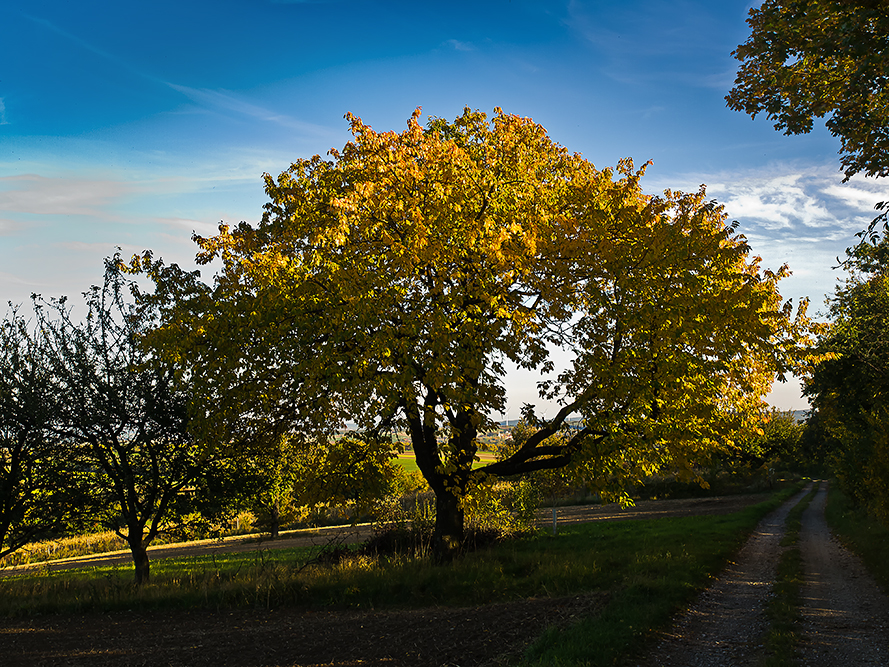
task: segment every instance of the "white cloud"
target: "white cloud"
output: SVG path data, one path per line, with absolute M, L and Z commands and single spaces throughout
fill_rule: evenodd
M 11 233 L 15 231 L 20 228 L 20 223 L 16 221 L 10 219 L 4 218 L 0 218 L 0 236 Z
M 155 218 L 159 223 L 183 232 L 176 237 L 190 241 L 192 231 L 204 236 L 210 236 L 215 235 L 218 231 L 219 220 L 197 220 L 184 218 L 168 217 Z
M 144 249 L 134 245 L 106 243 L 92 243 L 73 241 L 66 241 L 55 244 L 55 246 L 67 250 L 108 256 L 113 255 L 115 251 L 119 248 L 124 256 L 134 253 L 140 252 Z
M 823 202 L 813 197 L 806 190 L 801 174 L 789 174 L 763 180 L 753 178 L 728 184 L 722 183 L 712 185 L 707 189 L 713 194 L 727 193 L 722 201 L 733 218 L 756 219 L 760 225 L 775 230 L 799 226 L 820 228 L 838 224 L 836 217 L 825 207 Z
M 0 125 L 8 125 L 9 123 L 6 118 L 6 109 L 5 105 L 4 98 L 0 97 Z
M 773 164 L 764 169 L 706 174 L 689 174 L 660 181 L 654 179 L 645 186 L 650 193 L 667 187 L 696 192 L 699 183 L 707 183 L 707 195 L 724 205 L 730 220 L 738 220 L 738 231 L 746 236 L 753 254 L 763 257 L 763 267 L 774 269 L 786 263 L 794 274 L 780 285 L 782 294 L 797 299 L 808 295 L 813 303 L 813 312 L 820 309 L 825 295 L 833 292 L 837 279 L 844 275 L 836 269 L 846 250 L 858 241 L 855 234 L 865 229 L 877 213 L 872 209 L 876 202 L 889 199 L 889 179 L 879 180 L 859 178 L 842 184 L 842 176 L 832 164 L 814 168 L 790 164 Z

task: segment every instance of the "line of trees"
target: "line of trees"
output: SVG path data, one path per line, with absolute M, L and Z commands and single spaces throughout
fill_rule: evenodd
M 734 86 L 726 98 L 729 107 L 755 116 L 762 112 L 787 134 L 808 133 L 817 119 L 825 119 L 826 128 L 840 140 L 840 161 L 846 181 L 859 174 L 877 178 L 889 175 L 889 84 L 889 5 L 881 0 L 767 0 L 749 12 L 750 37 L 733 54 L 741 63 Z M 842 263 L 849 276 L 828 300 L 831 326 L 821 334 L 805 373 L 805 390 L 813 407 L 805 436 L 809 453 L 828 463 L 850 497 L 889 526 L 889 412 L 887 393 L 889 370 L 889 268 L 889 202 L 883 200 L 874 206 L 880 212 Z

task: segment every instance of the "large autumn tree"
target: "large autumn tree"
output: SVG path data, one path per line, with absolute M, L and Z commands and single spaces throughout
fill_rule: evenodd
M 795 320 L 776 289 L 786 270 L 763 271 L 718 204 L 707 201 L 704 192 L 643 195 L 640 170 L 627 161 L 604 171 L 553 142 L 540 124 L 495 109 L 493 117 L 467 109 L 454 122 L 434 118 L 423 128 L 416 110 L 404 132 L 378 132 L 348 114 L 354 139 L 330 157 L 299 160 L 277 178 L 265 175 L 268 203 L 259 225 L 221 226 L 218 236 L 197 239 L 200 262 L 223 261 L 211 291 L 183 273 L 175 281 L 160 271 L 160 292 L 182 290 L 159 335 L 183 362 L 199 366 L 194 375 L 230 419 L 288 424 L 301 432 L 329 433 L 349 417 L 369 432 L 398 429 L 408 432 L 418 465 L 436 496 L 435 546 L 444 558 L 460 548 L 464 517 L 463 500 L 479 482 L 574 464 L 576 470 L 602 486 L 666 468 L 694 477 L 694 464 L 722 445 L 744 410 L 754 407 L 786 365 L 802 320 Z M 474 470 L 479 434 L 491 428 L 506 402 L 505 374 L 508 362 L 542 373 L 541 396 L 562 406 L 552 418 L 542 420 L 528 405 L 524 418 L 535 430 L 509 457 Z M 571 359 L 565 367 L 555 368 L 552 355 L 560 349 Z M 568 431 L 566 418 L 582 415 L 581 427 Z
M 815 118 L 826 118 L 826 128 L 841 140 L 841 162 L 847 179 L 860 171 L 871 176 L 889 176 L 889 5 L 882 0 L 765 0 L 760 7 L 751 9 L 747 22 L 751 29 L 750 37 L 732 53 L 741 63 L 733 88 L 726 99 L 730 108 L 755 116 L 762 112 L 788 135 L 811 132 Z

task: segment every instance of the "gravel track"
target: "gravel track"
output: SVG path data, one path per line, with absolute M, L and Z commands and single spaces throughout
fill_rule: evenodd
M 880 590 L 859 559 L 831 535 L 824 514 L 828 485 L 824 483 L 803 515 L 800 537 L 800 547 L 806 574 L 802 594 L 802 635 L 799 650 L 800 664 L 807 667 L 838 665 L 889 665 L 889 600 Z
M 799 543 L 805 576 L 802 594 L 800 641 L 797 656 L 801 667 L 825 667 L 863 665 L 889 665 L 889 598 L 883 594 L 857 557 L 832 536 L 824 515 L 828 486 L 825 481 L 802 516 Z M 638 664 L 642 667 L 741 667 L 760 665 L 765 656 L 763 641 L 769 626 L 764 611 L 774 581 L 777 563 L 784 549 L 780 546 L 787 514 L 811 489 L 811 485 L 762 521 L 736 558 L 691 607 L 676 620 L 673 626 Z
M 672 627 L 643 659 L 636 663 L 641 667 L 714 667 L 755 665 L 762 651 L 762 639 L 769 626 L 764 614 L 765 603 L 771 590 L 782 548 L 780 544 L 784 534 L 785 520 L 788 513 L 810 490 L 810 485 L 760 522 L 733 562 L 721 573 L 713 585 L 703 592 L 688 610 L 679 616 Z

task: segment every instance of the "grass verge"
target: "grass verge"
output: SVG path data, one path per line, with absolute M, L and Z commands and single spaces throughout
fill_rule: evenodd
M 785 522 L 785 534 L 780 545 L 788 548 L 783 552 L 777 566 L 776 579 L 770 600 L 766 608 L 766 615 L 770 622 L 770 628 L 765 639 L 767 655 L 761 663 L 762 667 L 781 667 L 795 664 L 794 659 L 795 648 L 798 640 L 798 624 L 800 620 L 800 595 L 804 579 L 804 574 L 801 551 L 798 546 L 802 515 L 817 492 L 817 486 L 789 512 Z
M 639 654 L 657 630 L 666 627 L 676 613 L 690 602 L 699 591 L 706 587 L 727 561 L 742 545 L 758 522 L 796 492 L 800 486 L 794 486 L 772 496 L 769 500 L 732 515 L 687 518 L 623 523 L 627 530 L 639 533 L 634 539 L 641 548 L 618 550 L 624 557 L 620 580 L 611 585 L 611 600 L 600 615 L 585 618 L 569 628 L 549 628 L 526 652 L 524 665 L 538 667 L 576 666 L 591 667 L 620 664 L 625 658 Z
M 828 495 L 826 518 L 831 529 L 844 545 L 859 556 L 884 593 L 889 594 L 889 528 L 881 524 L 862 509 L 855 507 L 848 497 L 838 489 L 836 483 L 832 483 Z

